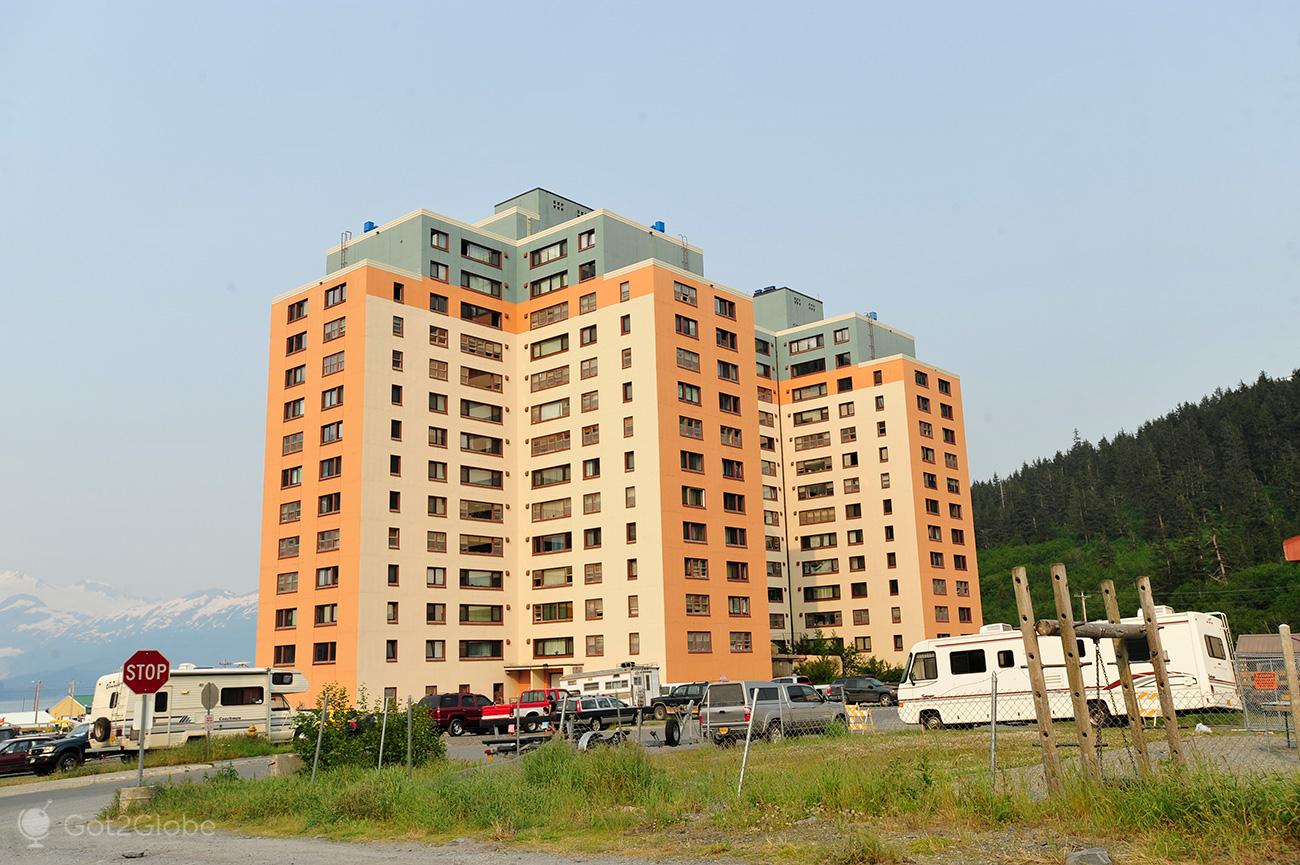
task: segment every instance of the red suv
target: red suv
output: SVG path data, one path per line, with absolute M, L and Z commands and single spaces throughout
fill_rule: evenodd
M 515 702 L 495 704 L 485 708 L 480 719 L 481 727 L 487 732 L 506 732 L 515 721 L 515 714 L 517 709 L 523 731 L 534 732 L 539 728 L 539 716 L 548 716 L 554 712 L 558 703 L 574 695 L 563 689 L 544 688 L 524 691 Z
M 491 700 L 484 695 L 472 693 L 449 693 L 451 694 L 430 695 L 421 699 L 420 704 L 428 709 L 431 719 L 451 736 L 459 736 L 468 731 L 478 733 L 484 707 L 492 704 Z

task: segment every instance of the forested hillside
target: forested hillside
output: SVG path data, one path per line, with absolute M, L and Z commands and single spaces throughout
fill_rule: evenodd
M 1181 609 L 1224 610 L 1236 633 L 1274 628 L 1283 620 L 1300 626 L 1300 565 L 1283 563 L 1281 541 L 1300 532 L 1300 370 L 1285 378 L 1259 380 L 1228 391 L 1218 390 L 1195 404 L 1186 404 L 1130 433 L 1122 432 L 1095 445 L 1077 437 L 1068 451 L 1026 465 L 1008 477 L 975 483 L 972 488 L 985 621 L 1015 621 L 1008 571 L 1016 564 L 1029 564 L 1038 605 L 1051 607 L 1045 568 L 1053 561 L 1064 561 L 1070 569 L 1072 589 L 1093 592 L 1099 578 L 1115 578 L 1125 613 L 1131 616 L 1136 597 L 1131 581 L 1139 573 L 1150 574 L 1157 599 Z M 1101 614 L 1100 598 L 1094 596 L 1090 617 Z

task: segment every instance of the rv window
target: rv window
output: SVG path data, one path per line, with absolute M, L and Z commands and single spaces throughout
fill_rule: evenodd
M 155 713 L 159 713 L 167 711 L 168 705 L 168 692 L 164 691 L 155 692 L 154 711 Z
M 1077 656 L 1081 659 L 1085 659 L 1087 655 L 1087 648 L 1083 639 L 1076 639 L 1076 646 Z
M 1131 663 L 1144 662 L 1149 662 L 1151 657 L 1149 644 L 1144 636 L 1140 638 L 1125 638 L 1124 645 L 1126 649 Z
M 1223 641 L 1212 635 L 1206 634 L 1205 639 L 1207 650 L 1210 656 L 1217 659 L 1226 660 L 1226 653 Z
M 1012 650 L 999 650 L 997 653 L 997 664 L 999 668 L 1010 668 L 1014 667 L 1014 655 Z
M 263 703 L 263 687 L 226 687 L 221 689 L 220 702 L 222 706 L 258 705 Z
M 969 650 L 965 651 L 957 651 L 950 653 L 950 670 L 953 675 L 983 673 L 987 670 L 984 650 Z
M 110 695 L 109 706 L 110 709 L 115 708 L 118 702 L 119 693 L 115 691 Z
M 293 681 L 293 673 L 285 672 L 276 672 L 272 674 L 272 685 L 291 685 Z
M 909 673 L 909 680 L 914 681 L 930 681 L 938 679 L 936 654 L 932 652 L 923 652 L 914 656 Z

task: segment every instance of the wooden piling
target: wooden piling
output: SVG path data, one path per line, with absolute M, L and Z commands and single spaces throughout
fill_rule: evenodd
M 1123 638 L 1113 638 L 1113 645 L 1127 717 L 1128 726 L 1133 737 L 1137 768 L 1141 777 L 1149 777 L 1152 771 L 1149 753 L 1146 746 L 1143 724 L 1133 682 L 1127 645 Z M 1117 624 L 1121 622 L 1121 617 L 1114 585 L 1112 580 L 1103 580 L 1100 585 L 1108 621 Z
M 1050 567 L 1064 659 L 1073 707 L 1081 759 L 1080 764 L 1085 776 L 1092 780 L 1100 780 L 1099 758 L 1096 749 L 1096 733 L 1093 728 L 1072 612 L 1066 568 L 1061 562 Z
M 1013 569 L 1012 576 L 1032 693 L 1040 736 L 1046 784 L 1049 795 L 1060 796 L 1063 791 L 1061 780 L 1060 764 L 1052 724 L 1052 714 L 1047 692 L 1037 634 L 1034 628 L 1034 614 L 1025 567 L 1019 566 Z
M 1297 736 L 1300 737 L 1300 712 L 1300 680 L 1298 680 L 1296 662 L 1290 626 L 1284 623 L 1279 629 L 1279 633 L 1287 680 L 1289 707 L 1291 713 L 1293 729 L 1297 730 Z M 1300 746 L 1297 746 L 1297 754 L 1300 755 Z
M 1165 726 L 1171 758 L 1176 766 L 1185 767 L 1185 758 L 1182 747 L 1175 706 L 1169 683 L 1162 644 L 1155 612 L 1149 576 L 1138 576 L 1137 585 L 1153 671 Z

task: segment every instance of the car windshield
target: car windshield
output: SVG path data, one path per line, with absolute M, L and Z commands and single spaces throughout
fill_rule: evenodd
M 88 724 L 79 724 L 72 728 L 68 735 L 74 737 L 87 735 L 90 725 Z

